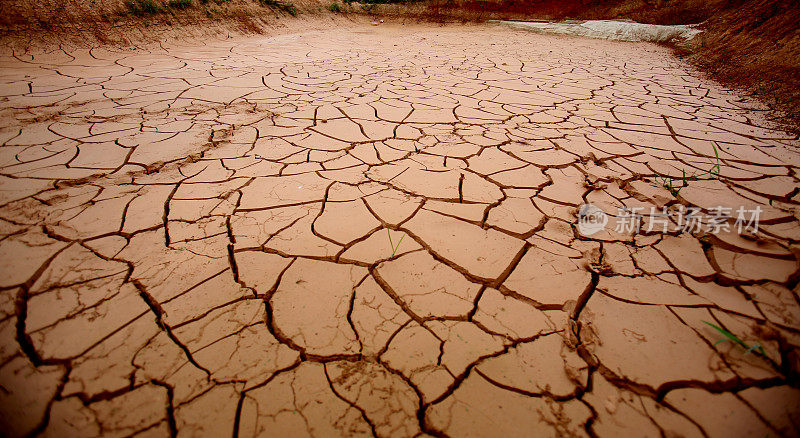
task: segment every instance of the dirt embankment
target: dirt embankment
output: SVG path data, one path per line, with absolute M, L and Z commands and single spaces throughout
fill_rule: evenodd
M 270 33 L 283 29 L 296 30 L 324 27 L 375 16 L 390 17 L 406 21 L 477 22 L 495 19 L 529 20 L 592 19 L 629 19 L 644 23 L 667 24 L 703 23 L 704 33 L 687 45 L 676 48 L 676 52 L 722 83 L 755 95 L 775 110 L 771 116 L 788 130 L 800 132 L 800 25 L 800 8 L 794 0 L 543 0 L 534 2 L 523 0 L 435 0 L 395 3 L 390 0 L 369 0 L 361 3 L 347 0 L 182 0 L 2 0 L 0 4 L 0 30 L 5 48 L 53 43 L 84 44 L 88 41 L 126 45 L 172 38 L 191 38 L 248 33 Z
M 70 46 L 93 44 L 138 45 L 171 39 L 213 37 L 241 34 L 270 33 L 284 29 L 297 30 L 328 25 L 336 17 L 323 8 L 324 0 L 33 0 L 1 0 L 0 5 L 0 37 L 3 41 L 2 47 L 26 48 L 39 45 L 50 46 L 54 43 Z
M 796 132 L 800 129 L 800 23 L 800 6 L 794 0 L 749 0 L 740 2 L 709 18 L 705 24 L 705 31 L 692 46 L 683 49 L 679 52 L 723 84 L 751 92 L 765 101 L 776 110 L 775 118 L 787 128 Z

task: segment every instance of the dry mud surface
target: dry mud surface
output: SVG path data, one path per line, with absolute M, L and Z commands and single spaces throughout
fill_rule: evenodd
M 800 341 L 798 297 L 798 139 L 760 124 L 763 108 L 709 82 L 658 46 L 540 35 L 500 28 L 367 27 L 146 48 L 96 48 L 1 57 L 0 270 L 0 410 L 7 435 L 84 436 L 246 436 L 269 435 L 487 436 L 620 435 L 749 436 L 798 435 L 797 345 Z M 661 229 L 616 231 L 613 217 L 604 231 L 583 236 L 576 225 L 577 207 L 587 201 L 616 216 L 625 207 L 676 213 L 686 207 L 762 208 L 758 232 Z M 691 181 L 676 197 L 648 178 L 707 170 L 718 146 L 721 177 Z M 726 328 L 747 343 L 763 345 L 763 355 L 729 341 L 703 321 Z

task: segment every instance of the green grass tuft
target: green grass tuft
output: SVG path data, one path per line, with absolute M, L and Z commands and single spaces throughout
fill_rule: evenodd
M 337 13 L 342 12 L 342 9 L 338 2 L 333 2 L 328 6 L 328 10 L 332 12 Z
M 133 15 L 138 16 L 150 15 L 155 14 L 161 12 L 161 8 L 152 1 L 154 0 L 126 0 L 126 5 Z
M 673 196 L 677 197 L 681 190 L 687 186 L 689 181 L 694 181 L 706 177 L 705 179 L 709 179 L 713 178 L 720 179 L 721 165 L 718 150 L 715 143 L 712 144 L 715 156 L 715 160 L 709 159 L 711 167 L 708 171 L 700 173 L 694 172 L 687 176 L 686 171 L 682 169 L 682 177 L 679 179 L 675 179 L 656 173 L 655 181 L 670 192 Z M 682 182 L 680 186 L 676 183 L 679 181 Z
M 298 13 L 296 7 L 291 2 L 287 2 L 280 0 L 259 0 L 259 3 L 263 6 L 267 6 L 274 7 L 287 13 L 295 17 Z
M 183 10 L 188 8 L 192 6 L 192 1 L 190 0 L 169 0 L 167 4 L 171 8 L 173 8 Z

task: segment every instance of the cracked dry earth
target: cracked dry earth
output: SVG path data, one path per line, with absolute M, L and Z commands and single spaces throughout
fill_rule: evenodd
M 797 436 L 800 422 L 796 347 L 800 342 L 798 295 L 798 139 L 761 124 L 764 109 L 705 79 L 658 46 L 538 35 L 502 28 L 358 27 L 150 48 L 109 48 L 6 55 L 1 59 L 2 172 L 0 176 L 1 326 L 0 410 L 5 435 L 84 436 L 413 436 L 624 435 L 657 436 Z M 588 201 L 613 215 L 622 207 L 762 207 L 759 230 L 750 234 L 666 231 L 618 233 L 612 227 L 587 237 L 576 228 L 576 207 Z M 649 179 L 705 169 L 716 145 L 720 150 L 721 178 L 693 181 L 675 197 Z M 703 321 L 710 321 L 765 349 L 764 357 L 727 341 Z

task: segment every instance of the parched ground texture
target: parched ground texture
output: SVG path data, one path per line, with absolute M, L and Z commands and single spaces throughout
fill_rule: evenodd
M 0 60 L 0 258 L 0 424 L 7 435 L 82 436 L 417 436 L 631 436 L 787 436 L 798 435 L 800 314 L 798 295 L 800 141 L 759 122 L 764 109 L 705 79 L 658 46 L 539 35 L 494 27 L 360 27 L 149 48 L 97 48 L 5 55 Z M 679 215 L 687 206 L 709 213 L 716 207 L 762 209 L 757 232 L 714 231 L 710 224 L 685 232 L 673 227 L 619 231 L 612 225 L 621 207 L 636 208 Z M 612 215 L 606 230 L 586 236 L 576 227 L 578 206 L 588 201 Z M 652 178 L 706 172 L 715 161 L 719 152 L 719 179 L 708 173 L 673 195 Z M 757 349 L 748 353 L 703 321 L 723 327 Z

